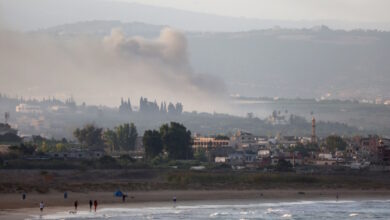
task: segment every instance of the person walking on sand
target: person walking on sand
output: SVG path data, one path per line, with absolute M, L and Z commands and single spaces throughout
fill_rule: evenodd
M 89 200 L 90 213 L 92 210 L 93 203 L 92 200 Z
M 39 207 L 40 205 L 40 212 L 42 213 L 44 208 L 44 204 L 43 201 L 41 201 Z
M 94 203 L 94 208 L 95 212 L 96 212 L 98 204 L 97 200 L 95 200 Z
M 22 196 L 22 200 L 25 200 L 26 198 L 26 193 L 23 193 Z
M 75 211 L 77 211 L 78 203 L 77 199 L 74 203 Z

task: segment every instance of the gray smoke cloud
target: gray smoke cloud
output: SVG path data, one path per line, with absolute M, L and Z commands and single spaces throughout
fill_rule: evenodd
M 159 37 L 155 39 L 147 39 L 140 37 L 126 37 L 120 29 L 113 29 L 111 34 L 101 39 L 95 39 L 80 37 L 65 39 L 39 34 L 30 34 L 1 30 L 0 35 L 0 84 L 1 92 L 21 95 L 25 97 L 40 97 L 55 96 L 59 98 L 64 98 L 73 95 L 77 101 L 85 101 L 91 104 L 103 104 L 113 106 L 117 105 L 121 97 L 131 97 L 133 102 L 138 102 L 139 97 L 143 96 L 153 100 L 182 101 L 186 110 L 217 111 L 222 106 L 227 96 L 224 83 L 219 79 L 206 74 L 194 74 L 188 60 L 187 41 L 183 34 L 170 28 L 162 29 Z

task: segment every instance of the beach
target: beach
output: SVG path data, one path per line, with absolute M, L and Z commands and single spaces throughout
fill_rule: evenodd
M 236 206 L 242 204 L 258 204 L 273 203 L 277 205 L 283 202 L 316 201 L 336 201 L 336 195 L 339 195 L 339 200 L 350 200 L 354 201 L 369 200 L 380 200 L 386 201 L 390 199 L 389 178 L 381 173 L 323 174 L 268 173 L 245 171 L 238 172 L 230 171 L 210 171 L 160 170 L 156 169 L 140 170 L 0 170 L 0 219 L 25 219 L 32 215 L 39 216 L 39 204 L 42 200 L 45 204 L 44 215 L 50 215 L 61 212 L 69 214 L 69 211 L 74 210 L 74 203 L 77 199 L 79 206 L 78 211 L 89 213 L 89 200 L 98 200 L 98 210 L 111 209 L 123 208 L 130 209 L 154 207 L 172 207 L 172 198 L 176 196 L 178 205 L 220 204 L 231 203 Z M 124 204 L 121 197 L 115 197 L 114 193 L 119 189 L 128 196 Z M 22 192 L 26 192 L 26 199 L 22 200 Z M 185 219 L 197 213 L 191 213 L 187 216 L 181 216 Z M 68 192 L 68 198 L 64 199 L 64 191 Z M 114 212 L 106 210 L 102 213 Z M 215 211 L 210 208 L 207 212 Z M 146 213 L 153 212 L 147 209 Z M 306 207 L 310 209 L 316 207 Z M 173 210 L 164 210 L 168 212 Z
M 68 198 L 64 200 L 63 192 L 58 192 L 52 191 L 46 194 L 32 193 L 27 194 L 26 200 L 22 200 L 21 194 L 1 194 L 0 199 L 0 219 L 25 219 L 32 215 L 40 215 L 39 202 L 43 201 L 45 204 L 44 214 L 50 214 L 62 212 L 66 213 L 74 210 L 74 201 L 78 200 L 79 204 L 78 211 L 89 211 L 88 201 L 97 199 L 99 203 L 98 209 L 111 208 L 124 208 L 173 206 L 172 198 L 177 196 L 177 204 L 212 204 L 214 200 L 220 202 L 223 201 L 239 204 L 243 201 L 252 201 L 258 203 L 305 201 L 324 201 L 322 200 L 336 201 L 336 195 L 339 194 L 339 200 L 385 200 L 390 199 L 390 191 L 386 190 L 323 190 L 285 189 L 283 190 L 191 190 L 177 190 L 146 191 L 126 192 L 128 196 L 124 204 L 121 197 L 115 197 L 113 192 L 98 192 L 78 193 L 68 192 Z

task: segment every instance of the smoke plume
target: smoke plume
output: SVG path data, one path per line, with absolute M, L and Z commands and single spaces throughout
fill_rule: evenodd
M 120 29 L 113 29 L 111 34 L 101 39 L 95 39 L 79 37 L 68 39 L 39 34 L 30 34 L 8 31 L 0 31 L 0 82 L 1 92 L 20 95 L 26 97 L 43 97 L 54 96 L 62 98 L 72 95 L 79 101 L 85 101 L 91 104 L 104 104 L 117 107 L 120 97 L 131 97 L 135 103 L 141 95 L 152 99 L 183 102 L 186 110 L 216 111 L 223 102 L 226 94 L 224 84 L 221 80 L 208 75 L 193 73 L 188 60 L 187 41 L 183 34 L 170 28 L 162 29 L 159 37 L 151 40 L 140 37 L 126 37 Z

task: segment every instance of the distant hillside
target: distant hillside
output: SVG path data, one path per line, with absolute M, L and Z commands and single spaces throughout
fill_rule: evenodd
M 389 99 L 390 67 L 388 60 L 390 56 L 390 33 L 386 32 L 357 30 L 353 31 L 333 30 L 329 29 L 325 26 L 321 26 L 310 29 L 272 29 L 247 32 L 211 34 L 189 34 L 190 49 L 193 67 L 199 72 L 208 72 L 225 78 L 231 92 L 246 95 L 258 96 L 300 97 L 318 97 L 326 95 L 336 98 L 373 98 L 381 96 Z
M 216 75 L 224 79 L 228 87 L 230 93 L 251 96 L 276 96 L 293 98 L 298 97 L 312 97 L 330 96 L 330 98 L 371 98 L 382 97 L 386 99 L 390 98 L 389 79 L 390 67 L 388 60 L 390 56 L 390 32 L 356 30 L 352 31 L 332 30 L 323 25 L 309 29 L 282 29 L 278 28 L 245 32 L 219 33 L 209 33 L 187 32 L 191 63 L 196 72 Z M 155 37 L 163 27 L 139 23 L 123 23 L 115 21 L 92 21 L 58 26 L 41 31 L 55 35 L 68 37 L 83 35 L 102 37 L 108 34 L 112 28 L 121 27 L 127 35 L 137 35 L 147 37 Z
M 73 37 L 81 35 L 91 37 L 102 37 L 106 36 L 110 33 L 113 28 L 121 28 L 126 35 L 131 36 L 156 37 L 158 36 L 160 32 L 165 26 L 161 26 L 142 23 L 139 22 L 123 23 L 119 21 L 87 21 L 85 22 L 80 22 L 56 26 L 43 30 L 33 31 L 30 33 L 39 33 L 44 32 L 54 36 L 63 37 Z

